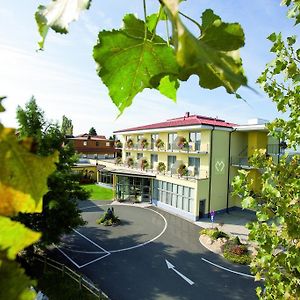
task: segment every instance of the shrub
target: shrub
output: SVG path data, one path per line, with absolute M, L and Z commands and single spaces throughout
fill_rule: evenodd
M 251 258 L 247 245 L 241 243 L 238 237 L 234 237 L 236 238 L 227 241 L 223 247 L 223 254 L 225 258 L 234 263 L 243 264 L 250 264 L 251 260 Z
M 97 224 L 103 224 L 105 226 L 117 225 L 120 224 L 120 219 L 114 214 L 113 210 L 109 208 L 101 218 L 97 220 L 96 221 Z
M 224 233 L 226 232 L 221 231 L 217 228 L 206 228 L 208 229 L 204 229 L 200 231 L 200 234 L 204 234 L 209 236 L 211 239 L 216 240 L 219 238 L 224 238 L 228 239 L 229 238 L 228 234 Z

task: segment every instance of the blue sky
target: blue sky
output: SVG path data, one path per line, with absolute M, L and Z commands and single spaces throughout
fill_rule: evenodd
M 96 42 L 99 30 L 117 28 L 122 25 L 122 18 L 125 13 L 135 13 L 142 19 L 142 0 L 119 1 L 121 0 L 99 1 L 94 0 L 90 9 L 82 14 L 78 22 L 71 23 L 69 35 L 61 35 L 50 31 L 45 44 L 45 51 L 36 52 L 39 38 L 34 18 L 34 12 L 39 4 L 47 4 L 48 1 L 11 0 L 2 2 L 0 8 L 0 94 L 8 97 L 4 102 L 6 112 L 0 115 L 1 122 L 10 127 L 17 127 L 15 115 L 17 105 L 24 106 L 33 94 L 36 98 L 38 105 L 44 110 L 48 119 L 61 121 L 62 115 L 68 116 L 73 122 L 75 134 L 87 132 L 93 125 L 99 134 L 111 135 L 113 130 L 162 121 L 166 119 L 183 115 L 187 111 L 196 114 L 218 117 L 228 121 L 244 124 L 248 119 L 257 117 L 271 120 L 278 115 L 275 105 L 266 97 L 255 82 L 266 63 L 273 58 L 269 53 L 270 43 L 265 39 L 270 33 L 282 31 L 284 35 L 290 34 L 293 22 L 286 18 L 286 9 L 280 6 L 280 1 L 268 0 L 254 0 L 250 1 L 240 0 L 189 0 L 182 3 L 181 10 L 186 14 L 200 21 L 200 17 L 205 8 L 211 8 L 227 22 L 239 22 L 244 29 L 246 37 L 246 45 L 241 51 L 245 70 L 250 86 L 256 89 L 259 95 L 246 88 L 240 88 L 239 93 L 248 101 L 246 103 L 225 92 L 224 87 L 212 91 L 199 88 L 197 77 L 191 77 L 188 82 L 182 83 L 177 94 L 177 104 L 161 95 L 156 91 L 145 90 L 136 97 L 132 105 L 117 119 L 118 111 L 112 103 L 108 95 L 108 91 L 96 74 L 92 53 L 93 46 Z M 148 0 L 148 12 L 154 12 L 158 7 L 157 0 Z M 194 26 L 186 22 L 187 26 Z

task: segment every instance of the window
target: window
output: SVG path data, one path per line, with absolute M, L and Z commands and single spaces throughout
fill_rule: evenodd
M 174 184 L 165 182 L 164 181 L 154 180 L 153 189 L 153 193 L 154 199 L 162 202 L 182 210 L 189 212 L 193 212 L 194 198 L 193 199 L 194 193 L 194 189 L 189 187 Z
M 126 136 L 126 140 L 127 142 L 130 138 L 131 140 L 131 136 L 127 135 L 129 136 Z
M 131 153 L 130 152 L 126 152 L 126 157 L 132 156 L 131 155 Z
M 193 166 L 195 170 L 195 175 L 199 175 L 200 167 L 200 158 L 196 157 L 189 157 L 188 162 L 188 166 Z
M 168 156 L 168 167 L 167 169 L 169 172 L 176 161 L 176 156 Z
M 97 140 L 96 142 L 96 146 L 98 147 L 99 146 L 99 142 Z
M 168 148 L 169 150 L 173 150 L 173 148 L 175 145 L 175 141 L 177 137 L 177 133 L 172 133 L 168 134 Z
M 201 133 L 199 132 L 190 132 L 189 135 L 189 142 L 193 144 L 194 145 L 191 150 L 198 151 L 200 150 L 201 137 Z
M 141 135 L 137 135 L 137 142 L 138 144 L 141 139 L 143 137 Z
M 154 162 L 158 162 L 158 155 L 156 154 L 151 154 L 151 166 L 149 167 L 153 168 Z
M 137 160 L 139 160 L 142 156 L 143 158 L 143 153 L 137 153 Z
M 83 144 L 85 146 L 87 146 L 87 141 L 84 141 Z
M 110 143 L 108 142 L 106 142 L 106 147 L 110 147 Z
M 151 149 L 154 149 L 155 143 L 158 138 L 158 134 L 152 134 L 151 137 Z

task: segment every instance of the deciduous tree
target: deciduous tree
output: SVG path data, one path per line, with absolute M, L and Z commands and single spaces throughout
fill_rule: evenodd
M 59 155 L 59 160 L 56 164 L 56 170 L 48 178 L 48 187 L 49 191 L 43 196 L 43 208 L 41 213 L 20 213 L 17 218 L 28 227 L 41 232 L 42 236 L 39 243 L 46 245 L 58 242 L 62 234 L 70 232 L 74 228 L 84 224 L 79 211 L 76 201 L 80 199 L 86 199 L 88 195 L 79 185 L 78 176 L 73 173 L 71 169 L 76 159 L 74 150 L 70 144 L 64 145 L 65 136 L 60 130 L 58 124 L 53 124 L 46 121 L 42 110 L 38 107 L 33 97 L 26 105 L 24 110 L 19 106 L 17 112 L 17 117 L 19 124 L 20 139 L 31 137 L 36 147 L 36 153 L 40 156 L 47 156 L 58 150 Z M 32 126 L 28 120 L 30 117 L 37 121 Z

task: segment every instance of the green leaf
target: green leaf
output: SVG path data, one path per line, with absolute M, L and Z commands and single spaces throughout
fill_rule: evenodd
M 175 47 L 177 62 L 181 67 L 179 77 L 180 80 L 187 80 L 190 76 L 194 74 L 198 75 L 200 79 L 199 83 L 201 87 L 211 89 L 223 86 L 228 93 L 235 93 L 238 88 L 242 85 L 247 85 L 247 80 L 244 74 L 241 60 L 238 49 L 244 45 L 244 34 L 240 25 L 236 23 L 224 23 L 219 16 L 215 15 L 212 10 L 206 10 L 202 16 L 202 32 L 199 40 L 189 32 L 180 19 L 178 10 L 179 6 L 179 1 L 169 0 L 162 0 L 166 7 L 169 17 L 172 22 L 174 43 Z
M 161 79 L 166 75 L 177 74 L 178 68 L 173 51 L 161 37 L 152 34 L 147 30 L 145 39 L 145 23 L 131 14 L 124 17 L 124 28 L 119 30 L 107 31 L 103 31 L 99 33 L 99 39 L 97 44 L 94 48 L 93 55 L 98 66 L 97 71 L 104 84 L 108 87 L 111 98 L 122 114 L 126 107 L 130 106 L 134 97 L 145 88 L 158 88 Z
M 45 39 L 49 29 L 50 28 L 59 33 L 67 33 L 69 24 L 73 21 L 78 19 L 81 11 L 88 9 L 91 3 L 91 0 L 54 0 L 47 6 L 40 5 L 37 10 L 35 14 L 35 18 L 38 26 L 38 30 L 40 35 L 42 39 L 38 42 L 40 49 L 43 49 Z
M 36 295 L 35 291 L 28 288 L 36 283 L 25 275 L 25 270 L 20 267 L 18 263 L 3 258 L 4 254 L 0 252 L 0 299 L 8 299 L 29 300 L 34 300 Z
M 7 217 L 0 216 L 0 251 L 7 251 L 7 257 L 10 259 L 14 259 L 18 253 L 20 251 L 30 245 L 36 242 L 40 238 L 41 234 L 33 231 L 29 229 L 19 222 L 13 221 Z
M 19 212 L 40 212 L 42 208 L 42 197 L 47 191 L 47 178 L 55 169 L 55 163 L 57 160 L 57 155 L 53 155 L 48 157 L 40 157 L 29 152 L 31 145 L 30 140 L 25 140 L 23 144 L 19 144 L 14 129 L 2 128 L 0 131 L 0 163 L 1 167 L 0 178 L 0 214 L 10 216 L 17 214 Z
M 256 202 L 254 198 L 250 196 L 245 198 L 242 201 L 242 207 L 245 208 L 253 208 L 253 206 L 254 206 Z
M 172 76 L 166 76 L 161 79 L 160 84 L 158 88 L 161 94 L 162 94 L 173 100 L 175 103 L 176 101 L 176 96 L 177 90 L 179 87 L 179 82 L 176 77 Z
M 0 96 L 0 112 L 4 112 L 5 110 L 2 104 L 2 100 L 3 100 L 7 97 L 3 96 Z

